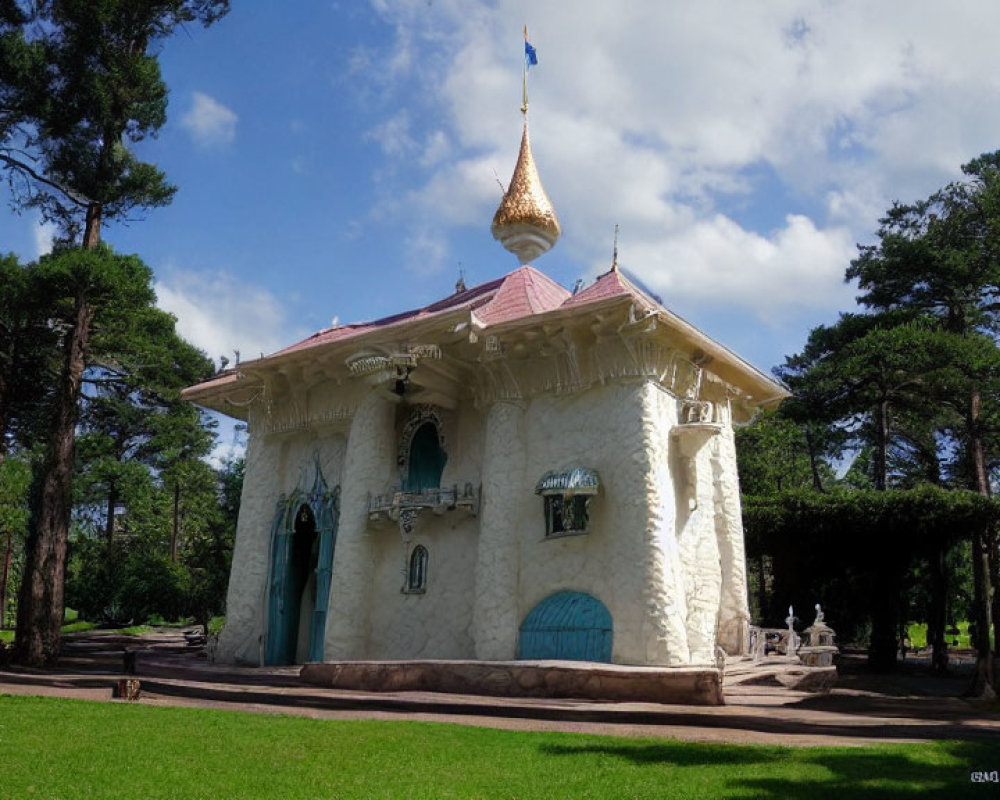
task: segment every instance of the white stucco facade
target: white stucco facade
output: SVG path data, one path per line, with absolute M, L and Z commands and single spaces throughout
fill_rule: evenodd
M 593 298 L 573 296 L 526 266 L 504 279 L 417 313 L 354 329 L 335 329 L 188 391 L 195 402 L 246 416 L 250 432 L 245 482 L 219 660 L 249 663 L 296 660 L 462 659 L 505 660 L 533 656 L 533 642 L 573 641 L 564 657 L 579 659 L 596 635 L 608 648 L 599 659 L 630 665 L 688 666 L 715 663 L 719 650 L 741 652 L 749 617 L 733 425 L 781 396 L 781 389 L 720 346 L 664 311 L 622 279 Z M 573 469 L 594 476 L 594 484 L 556 499 L 587 511 L 586 522 L 564 531 L 547 527 L 547 495 L 536 492 L 544 475 L 567 476 Z M 508 309 L 515 276 L 548 304 L 489 323 L 491 307 Z M 434 486 L 413 487 L 418 444 L 438 460 Z M 527 636 L 529 622 L 545 616 L 554 597 L 565 604 L 552 635 L 544 625 Z

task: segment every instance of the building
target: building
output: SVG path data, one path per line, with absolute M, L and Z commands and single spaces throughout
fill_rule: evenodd
M 733 426 L 785 396 L 781 386 L 666 309 L 625 275 L 616 262 L 591 285 L 572 294 L 529 264 L 554 244 L 561 230 L 534 166 L 526 118 L 521 149 L 511 182 L 493 221 L 493 234 L 523 265 L 498 280 L 456 292 L 427 307 L 368 323 L 339 325 L 186 390 L 189 400 L 249 422 L 246 474 L 229 590 L 226 625 L 216 653 L 221 660 L 249 663 L 400 659 L 566 659 L 658 666 L 715 665 L 719 650 L 743 652 L 749 614 Z

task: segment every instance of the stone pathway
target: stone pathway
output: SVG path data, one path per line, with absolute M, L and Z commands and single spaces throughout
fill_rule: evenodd
M 299 667 L 241 668 L 209 664 L 200 648 L 188 648 L 179 632 L 130 637 L 91 633 L 69 637 L 56 669 L 41 671 L 0 668 L 0 693 L 44 695 L 110 701 L 112 685 L 121 674 L 123 648 L 138 650 L 136 675 L 142 682 L 141 704 L 222 708 L 249 712 L 293 714 L 330 719 L 400 719 L 445 722 L 521 730 L 569 731 L 627 736 L 667 737 L 698 741 L 795 745 L 853 745 L 945 739 L 996 739 L 1000 745 L 1000 713 L 958 696 L 966 684 L 966 678 L 932 678 L 911 669 L 890 677 L 869 676 L 849 657 L 844 660 L 838 682 L 829 694 L 810 694 L 785 688 L 778 679 L 748 680 L 746 667 L 727 670 L 726 706 L 691 706 L 650 703 L 614 703 L 567 699 L 501 698 L 421 692 L 377 693 L 324 689 L 304 684 L 298 677 Z

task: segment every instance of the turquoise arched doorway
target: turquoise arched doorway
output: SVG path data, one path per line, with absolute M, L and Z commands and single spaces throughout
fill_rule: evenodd
M 519 630 L 518 658 L 538 660 L 553 659 L 611 662 L 613 630 L 611 614 L 601 601 L 586 593 L 564 591 L 551 595 L 537 605 L 526 617 Z
M 284 495 L 279 499 L 272 527 L 265 660 L 266 664 L 288 664 L 322 660 L 326 621 L 339 516 L 339 487 L 329 490 L 317 463 L 313 489 L 307 495 L 297 490 L 288 499 Z

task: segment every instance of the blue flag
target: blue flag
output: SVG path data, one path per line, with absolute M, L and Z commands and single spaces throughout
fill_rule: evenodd
M 526 29 L 525 30 L 525 53 L 526 63 L 528 67 L 538 64 L 536 50 L 528 41 Z

